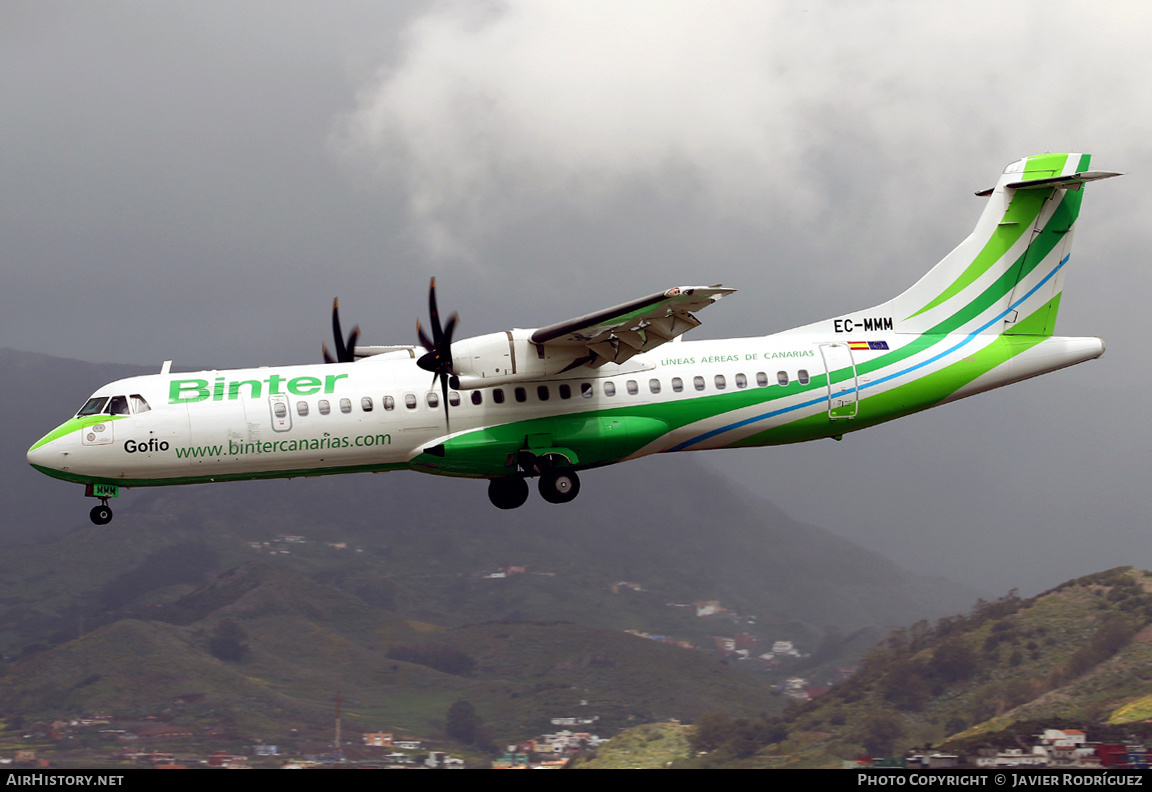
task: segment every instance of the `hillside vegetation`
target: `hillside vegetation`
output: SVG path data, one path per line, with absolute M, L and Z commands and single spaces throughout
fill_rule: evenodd
M 759 766 L 836 766 L 843 757 L 895 755 L 925 743 L 963 752 L 981 745 L 1015 745 L 1020 724 L 1074 725 L 1089 731 L 1123 723 L 1129 730 L 1149 716 L 1152 691 L 1152 575 L 1125 567 L 1073 580 L 1031 599 L 1021 599 L 1013 593 L 993 602 L 980 601 L 968 614 L 921 622 L 897 631 L 865 657 L 853 677 L 805 706 L 790 709 L 784 718 L 730 722 L 695 745 L 711 752 L 697 763 L 743 762 Z
M 32 722 L 100 711 L 118 719 L 159 719 L 244 742 L 282 740 L 296 733 L 329 734 L 339 693 L 347 730 L 386 730 L 428 738 L 444 734 L 446 715 L 456 701 L 469 701 L 484 724 L 486 740 L 514 741 L 548 730 L 550 717 L 595 715 L 598 729 L 611 733 L 631 723 L 677 718 L 694 719 L 710 709 L 734 707 L 748 714 L 777 707 L 771 687 L 701 654 L 614 631 L 562 623 L 497 623 L 450 629 L 409 621 L 293 571 L 253 562 L 219 576 L 205 586 L 151 611 L 149 618 L 121 618 L 51 649 L 30 653 L 10 664 L 0 681 L 4 715 Z

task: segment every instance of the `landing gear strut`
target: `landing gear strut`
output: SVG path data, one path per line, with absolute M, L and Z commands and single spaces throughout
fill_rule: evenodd
M 488 496 L 492 504 L 501 509 L 508 510 L 518 508 L 526 502 L 529 492 L 528 484 L 522 476 L 513 475 L 508 477 L 491 479 L 488 488 Z
M 522 473 L 489 480 L 488 496 L 492 504 L 501 509 L 514 509 L 524 505 L 528 496 L 528 485 L 525 477 L 539 476 L 538 489 L 542 498 L 549 503 L 558 504 L 568 503 L 578 495 L 580 488 L 579 478 L 572 467 L 557 465 L 568 465 L 568 459 L 557 453 L 538 454 L 528 449 L 522 449 L 517 453 L 516 464 Z
M 106 498 L 101 498 L 101 505 L 95 506 L 90 512 L 90 519 L 96 525 L 106 525 L 113 519 L 113 513 L 108 504 Z

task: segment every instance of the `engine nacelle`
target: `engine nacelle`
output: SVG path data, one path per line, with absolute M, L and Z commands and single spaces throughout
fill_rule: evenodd
M 531 330 L 514 330 L 474 337 L 452 342 L 453 370 L 462 390 L 494 386 L 513 382 L 537 380 L 555 375 L 567 368 L 579 357 L 587 354 L 587 350 L 581 347 L 548 347 L 542 344 L 535 344 L 530 341 Z

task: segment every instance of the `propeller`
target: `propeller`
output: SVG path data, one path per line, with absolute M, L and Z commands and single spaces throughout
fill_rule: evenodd
M 359 336 L 359 326 L 354 326 L 345 343 L 342 331 L 338 309 L 338 299 L 333 300 L 332 323 L 335 340 L 335 359 L 328 351 L 326 344 L 322 345 L 325 363 L 338 363 L 354 362 L 354 353 L 356 342 Z
M 417 325 L 418 337 L 423 347 L 429 351 L 418 359 L 417 366 L 434 374 L 433 382 L 440 380 L 442 395 L 446 418 L 446 428 L 449 421 L 449 405 L 448 401 L 449 379 L 453 374 L 452 366 L 451 343 L 452 336 L 459 318 L 455 312 L 450 316 L 445 326 L 441 326 L 435 293 L 436 285 L 434 276 L 431 280 L 429 295 L 429 308 L 432 339 L 427 338 L 418 318 Z

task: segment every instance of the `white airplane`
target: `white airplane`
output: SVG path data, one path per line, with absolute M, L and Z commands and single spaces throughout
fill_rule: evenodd
M 577 472 L 661 452 L 772 445 L 834 437 L 1097 357 L 1105 350 L 1101 339 L 1052 336 L 1084 183 L 1121 174 L 1089 170 L 1088 154 L 1043 154 L 1010 163 L 993 188 L 976 194 L 990 198 L 972 234 L 911 288 L 884 304 L 763 337 L 682 342 L 682 334 L 700 324 L 694 314 L 735 290 L 721 287 L 678 287 L 608 309 L 534 330 L 516 329 L 452 342 L 456 316 L 440 325 L 433 278 L 430 297 L 432 339 L 418 326 L 419 346 L 357 347 L 358 328 L 344 341 L 334 303 L 335 359 L 323 350 L 328 364 L 171 374 L 167 361 L 159 374 L 118 380 L 97 390 L 77 414 L 36 442 L 26 455 L 30 464 L 47 475 L 86 485 L 86 495 L 100 499 L 90 518 L 101 526 L 113 518 L 107 502 L 123 488 L 402 469 L 489 480 L 488 497 L 499 509 L 517 508 L 528 499 L 528 477 L 539 477 L 539 494 L 551 504 L 572 501 L 581 489 Z

